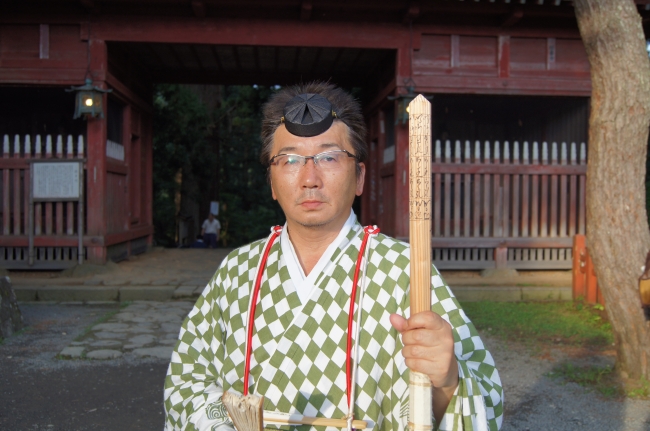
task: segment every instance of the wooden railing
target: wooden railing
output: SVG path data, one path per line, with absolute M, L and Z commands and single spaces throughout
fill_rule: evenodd
M 84 137 L 62 136 L 22 136 L 15 135 L 12 140 L 8 135 L 4 135 L 1 148 L 0 163 L 0 266 L 9 269 L 18 269 L 27 268 L 29 212 L 29 159 L 61 159 L 84 158 Z M 73 265 L 77 262 L 78 220 L 78 202 L 43 202 L 34 204 L 35 268 L 44 269 L 58 269 Z
M 509 142 L 447 142 L 436 141 L 432 166 L 433 184 L 433 234 L 434 262 L 442 269 L 516 268 L 521 269 L 569 269 L 572 265 L 572 236 L 585 233 L 585 188 L 587 155 L 585 144 Z

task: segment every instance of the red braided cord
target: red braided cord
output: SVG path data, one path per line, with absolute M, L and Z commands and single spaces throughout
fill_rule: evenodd
M 364 229 L 364 236 L 357 259 L 350 298 L 350 302 L 347 339 L 346 354 L 346 388 L 348 405 L 350 404 L 351 388 L 351 364 L 352 360 L 351 356 L 352 342 L 352 325 L 354 318 L 354 312 L 359 271 L 368 239 L 370 235 L 379 233 L 379 228 L 370 226 L 366 226 Z
M 250 306 L 248 327 L 248 331 L 246 351 L 243 392 L 244 396 L 248 395 L 248 391 L 250 368 L 250 361 L 252 348 L 252 344 L 254 321 L 257 300 L 259 295 L 260 286 L 269 252 L 276 238 L 280 235 L 282 228 L 279 226 L 274 226 L 272 235 L 268 242 L 259 266 Z

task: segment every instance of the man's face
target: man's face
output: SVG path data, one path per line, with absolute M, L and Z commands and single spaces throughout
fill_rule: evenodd
M 273 197 L 281 206 L 289 223 L 295 223 L 307 227 L 340 228 L 348 218 L 354 197 L 362 194 L 365 172 L 364 163 L 359 163 L 361 171 L 360 175 L 356 175 L 355 162 L 353 158 L 345 157 L 342 161 L 340 170 L 326 171 L 315 165 L 312 158 L 296 172 L 289 174 L 283 172 L 279 166 L 270 166 L 271 185 Z M 347 125 L 340 121 L 335 121 L 327 131 L 319 135 L 311 137 L 302 137 L 291 135 L 282 124 L 275 132 L 271 156 L 279 154 L 296 154 L 304 156 L 312 156 L 326 151 L 337 150 L 347 150 L 354 155 L 354 150 L 349 142 Z

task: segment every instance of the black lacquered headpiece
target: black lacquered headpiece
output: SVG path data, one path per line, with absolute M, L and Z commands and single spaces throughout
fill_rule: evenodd
M 336 115 L 329 100 L 322 96 L 317 94 L 308 93 L 299 95 L 288 101 L 283 110 L 283 122 L 288 131 L 292 134 L 303 137 L 309 137 L 318 135 L 329 129 Z

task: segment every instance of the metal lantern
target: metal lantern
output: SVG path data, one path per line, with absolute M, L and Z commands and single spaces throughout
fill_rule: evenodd
M 102 118 L 104 117 L 103 108 L 103 94 L 111 92 L 113 90 L 105 90 L 92 85 L 92 80 L 86 77 L 84 86 L 73 87 L 65 90 L 68 92 L 76 92 L 74 120 L 81 117 L 97 117 Z
M 407 86 L 407 93 L 396 96 L 389 96 L 387 100 L 398 100 L 397 111 L 395 117 L 395 123 L 396 125 L 400 123 L 404 125 L 408 123 L 409 117 L 408 107 L 411 102 L 418 95 L 414 92 L 415 88 L 414 86 Z M 430 101 L 432 98 L 432 96 L 423 96 Z
M 396 125 L 399 121 L 403 124 L 407 124 L 409 119 L 409 105 L 416 95 L 411 92 L 410 90 L 408 94 L 399 96 L 397 113 L 396 120 Z

